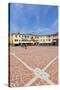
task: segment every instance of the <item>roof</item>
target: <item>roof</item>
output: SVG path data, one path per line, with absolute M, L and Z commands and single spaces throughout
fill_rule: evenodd
M 35 36 L 54 36 L 58 35 L 58 31 L 57 33 L 50 34 L 42 35 L 38 34 L 34 34 L 30 33 L 31 34 L 27 33 L 11 33 L 11 35 L 23 35 L 30 36 L 28 35 Z

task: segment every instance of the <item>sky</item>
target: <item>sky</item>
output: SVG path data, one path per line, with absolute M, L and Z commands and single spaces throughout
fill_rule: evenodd
M 21 33 L 25 33 L 32 34 L 33 33 L 34 34 L 38 34 L 42 35 L 46 34 L 50 34 L 58 32 L 58 6 L 44 5 L 31 4 L 27 4 L 15 3 L 10 3 L 10 33 L 19 33 L 17 32 Z

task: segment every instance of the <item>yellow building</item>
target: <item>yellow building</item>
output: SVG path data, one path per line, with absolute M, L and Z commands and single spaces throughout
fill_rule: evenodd
M 17 45 L 27 44 L 28 45 L 38 45 L 36 44 L 43 45 L 49 45 L 58 44 L 58 33 L 49 35 L 42 35 L 28 34 L 23 34 L 17 33 L 14 33 L 10 34 L 10 42 L 9 40 L 10 44 Z

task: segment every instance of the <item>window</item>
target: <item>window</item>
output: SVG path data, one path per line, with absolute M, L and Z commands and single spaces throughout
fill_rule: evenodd
M 20 35 L 19 36 L 20 38 Z
M 24 35 L 21 36 L 24 37 Z
M 39 40 L 42 41 L 42 40 L 43 39 Z
M 28 38 L 28 36 L 25 36 L 25 38 Z
M 18 41 L 18 39 L 15 39 L 15 41 Z
M 50 39 L 49 40 L 50 42 Z
M 24 36 L 25 38 L 27 37 L 25 36 Z
M 17 37 L 17 35 L 14 36 Z
M 37 35 L 35 38 L 39 38 Z
M 45 41 L 45 39 L 42 40 Z
M 25 38 L 29 38 L 29 36 L 25 36 Z
M 26 37 L 29 38 L 29 36 Z
M 50 35 L 47 36 L 50 37 Z

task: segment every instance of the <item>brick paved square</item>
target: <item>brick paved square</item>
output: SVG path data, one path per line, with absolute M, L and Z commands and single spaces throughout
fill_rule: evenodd
M 41 70 L 48 65 L 48 63 L 50 63 L 52 61 L 52 59 L 54 59 L 55 57 L 58 56 L 58 47 L 57 46 L 40 46 L 39 48 L 38 46 L 28 46 L 27 49 L 23 47 L 23 48 L 19 46 L 13 46 L 13 47 L 10 47 L 10 85 L 11 87 L 15 87 L 15 86 L 24 86 L 29 83 L 30 80 L 32 80 L 35 77 L 34 72 L 30 70 L 29 69 L 28 67 L 25 67 L 25 65 L 19 61 L 18 58 L 21 59 L 21 61 L 23 61 L 25 64 L 27 64 L 29 67 L 33 68 L 34 71 L 36 68 L 40 68 Z M 49 78 L 54 84 L 58 84 L 58 59 L 55 60 L 45 71 L 46 73 L 49 74 Z M 36 80 L 32 82 L 30 86 L 48 85 L 48 83 L 45 80 L 38 78 Z M 11 53 L 14 53 L 16 57 L 17 56 L 18 58 L 14 57 L 14 55 L 12 54 Z

